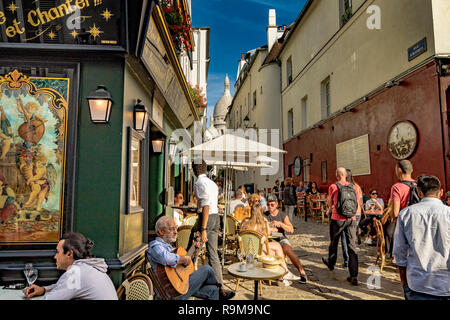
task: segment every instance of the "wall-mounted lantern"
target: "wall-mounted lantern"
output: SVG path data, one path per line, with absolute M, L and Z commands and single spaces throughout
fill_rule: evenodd
M 139 99 L 137 99 L 137 102 L 134 108 L 133 118 L 134 122 L 134 128 L 136 131 L 145 132 L 147 128 L 148 120 L 148 114 L 145 106 L 140 102 L 143 102 Z
M 109 121 L 111 109 L 112 101 L 111 94 L 107 91 L 105 86 L 99 84 L 97 90 L 91 92 L 87 98 L 89 106 L 91 121 L 94 123 L 108 123 Z

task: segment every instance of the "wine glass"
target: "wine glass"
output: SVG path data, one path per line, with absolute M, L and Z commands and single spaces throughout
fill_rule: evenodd
M 24 274 L 27 280 L 28 286 L 29 287 L 37 280 L 38 274 L 38 270 L 34 268 L 32 263 L 27 263 L 26 265 L 25 263 Z

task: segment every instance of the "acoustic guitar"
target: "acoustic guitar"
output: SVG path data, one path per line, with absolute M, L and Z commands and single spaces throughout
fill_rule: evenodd
M 194 241 L 200 244 L 199 249 L 194 245 L 192 245 L 188 253 L 184 248 L 180 247 L 175 249 L 173 252 L 181 256 L 185 256 L 187 255 L 192 258 L 192 262 L 187 266 L 182 265 L 178 265 L 175 267 L 165 266 L 158 264 L 156 272 L 160 282 L 165 292 L 173 298 L 177 297 L 181 295 L 186 294 L 189 289 L 189 277 L 194 271 L 194 264 L 196 259 L 198 255 L 198 251 L 202 244 L 199 232 L 196 231 Z

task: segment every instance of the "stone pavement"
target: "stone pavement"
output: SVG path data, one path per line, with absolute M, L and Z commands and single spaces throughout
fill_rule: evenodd
M 305 285 L 294 281 L 291 286 L 285 287 L 280 281 L 277 285 L 272 282 L 271 286 L 264 284 L 261 299 L 276 300 L 392 300 L 403 300 L 403 292 L 396 267 L 392 265 L 385 266 L 379 280 L 379 289 L 368 289 L 368 279 L 373 279 L 377 274 L 367 268 L 374 268 L 376 257 L 376 246 L 358 245 L 359 269 L 359 286 L 354 286 L 347 282 L 348 270 L 342 267 L 343 262 L 341 248 L 339 244 L 338 260 L 334 271 L 330 271 L 321 261 L 321 257 L 326 257 L 328 252 L 329 238 L 329 224 L 322 224 L 316 221 L 305 222 L 303 218 L 294 217 L 295 232 L 288 237 L 308 276 L 308 281 Z M 235 299 L 240 300 L 253 300 L 254 281 L 241 280 Z M 224 286 L 230 290 L 235 290 L 236 280 L 224 270 Z M 289 261 L 288 265 L 290 270 L 298 276 L 298 272 Z M 380 270 L 376 266 L 375 270 Z

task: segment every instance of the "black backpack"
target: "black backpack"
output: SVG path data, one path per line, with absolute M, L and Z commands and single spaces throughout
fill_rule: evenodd
M 353 218 L 356 214 L 358 207 L 357 195 L 355 190 L 353 184 L 351 184 L 344 186 L 337 182 L 336 184 L 338 188 L 338 197 L 336 209 L 338 213 L 348 219 Z
M 407 206 L 411 206 L 412 205 L 420 202 L 421 200 L 419 196 L 418 191 L 417 185 L 415 182 L 411 181 L 402 181 L 400 182 L 406 185 L 410 188 L 409 200 L 408 201 Z

